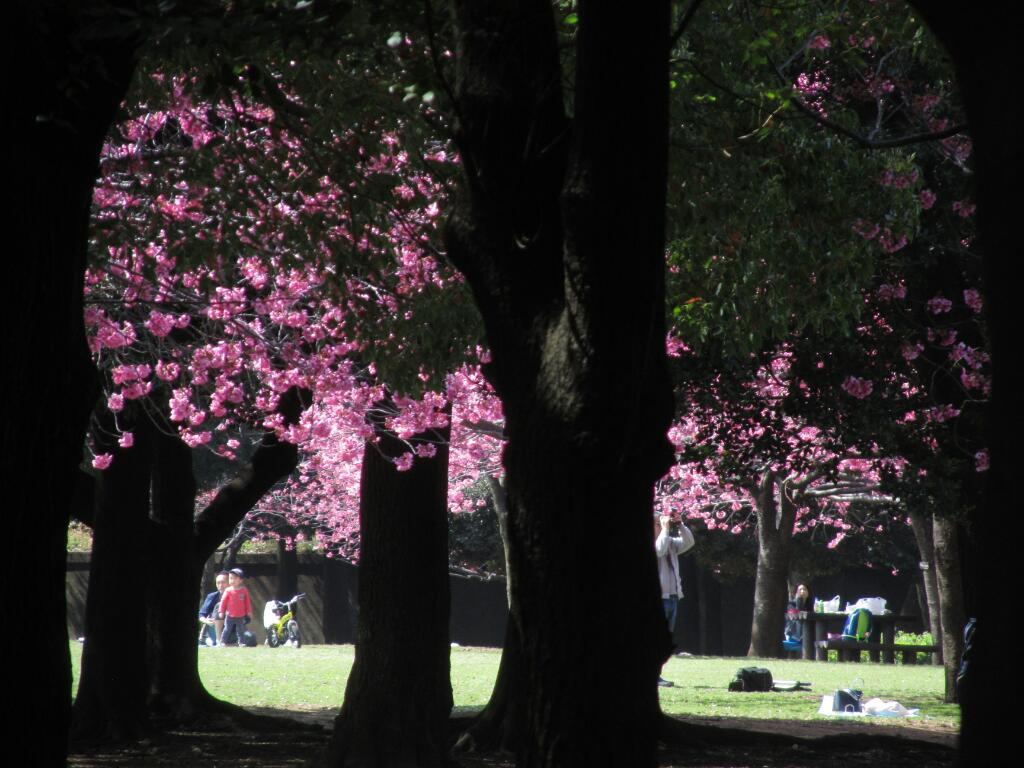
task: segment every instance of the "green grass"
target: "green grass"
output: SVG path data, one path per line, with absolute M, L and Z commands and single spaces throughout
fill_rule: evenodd
M 669 660 L 662 674 L 677 686 L 659 689 L 663 710 L 670 714 L 706 717 L 801 720 L 816 719 L 822 695 L 855 683 L 869 697 L 898 700 L 903 706 L 920 709 L 922 717 L 906 721 L 871 719 L 884 724 L 912 723 L 951 728 L 959 726 L 959 707 L 942 703 L 942 667 L 811 662 L 791 660 L 695 657 Z M 352 645 L 302 647 L 199 649 L 199 668 L 204 683 L 214 695 L 247 707 L 265 707 L 302 710 L 338 709 L 353 660 Z M 453 648 L 451 655 L 453 692 L 456 709 L 482 707 L 488 700 L 499 663 L 500 651 L 487 649 Z M 725 687 L 740 666 L 768 666 L 775 679 L 811 682 L 811 693 L 731 693 Z M 76 686 L 82 645 L 71 643 L 74 680 Z

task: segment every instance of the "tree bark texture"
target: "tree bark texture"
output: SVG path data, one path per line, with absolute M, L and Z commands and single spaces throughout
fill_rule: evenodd
M 656 679 L 671 646 L 661 609 L 650 533 L 654 482 L 670 465 L 672 454 L 665 435 L 673 409 L 664 351 L 664 201 L 667 148 L 668 3 L 657 3 L 639 15 L 602 3 L 581 2 L 572 120 L 565 113 L 554 21 L 550 4 L 539 0 L 516 3 L 453 1 L 456 36 L 456 136 L 466 173 L 463 193 L 447 228 L 449 255 L 467 278 L 483 317 L 493 362 L 484 369 L 504 404 L 508 442 L 504 454 L 509 502 L 510 578 L 513 588 L 512 618 L 521 635 L 526 696 L 525 734 L 518 758 L 519 766 L 653 766 L 659 713 Z M 615 542 L 615 561 L 592 551 Z M 628 106 L 610 94 L 628 95 Z
M 928 625 L 934 641 L 940 647 L 939 662 L 945 657 L 941 650 L 944 646 L 943 641 L 943 631 L 940 610 L 940 599 L 936 576 L 936 567 L 931 516 L 914 507 L 908 513 L 919 552 L 921 567 L 921 581 L 925 595 Z
M 405 443 L 377 424 L 378 442 L 365 447 L 360 483 L 360 532 L 359 605 L 355 659 L 325 761 L 327 766 L 370 768 L 413 766 L 428 768 L 446 765 L 448 721 L 453 703 L 450 676 L 449 605 L 447 515 L 448 460 L 447 433 L 438 436 L 436 456 L 416 459 L 409 471 L 399 472 L 392 461 L 408 449 Z
M 10 615 L 32 617 L 34 629 L 31 643 L 10 632 L 0 642 L 0 652 L 9 670 L 8 685 L 19 692 L 19 701 L 5 722 L 18 737 L 6 745 L 4 758 L 12 764 L 64 765 L 71 714 L 71 672 L 66 633 L 65 572 L 67 519 L 96 384 L 83 333 L 82 300 L 89 208 L 101 144 L 129 82 L 133 66 L 132 50 L 107 36 L 89 38 L 81 33 L 89 26 L 93 3 L 15 2 L 5 9 L 5 103 L 0 120 L 6 138 L 5 179 L 17 192 L 5 206 L 5 278 L 10 287 L 5 315 L 2 407 L 6 535 L 14 542 L 3 562 L 3 584 L 22 586 L 4 590 Z
M 961 696 L 962 720 L 959 764 L 966 766 L 997 765 L 1015 746 L 1016 690 L 1006 684 L 1000 643 L 1015 635 L 1014 612 L 1006 610 L 1001 597 L 1005 587 L 1017 582 L 1014 571 L 1022 536 L 1016 480 L 1020 459 L 1019 381 L 1024 365 L 1024 348 L 1019 342 L 1018 264 L 1022 263 L 1022 243 L 1019 233 L 1019 184 L 1024 172 L 1024 143 L 1020 141 L 1019 126 L 1024 123 L 1024 107 L 1017 70 L 1017 53 L 1014 47 L 991 44 L 1012 21 L 1012 7 L 994 0 L 984 0 L 969 7 L 914 1 L 915 6 L 946 48 L 956 68 L 971 133 L 978 208 L 978 236 L 985 262 L 984 289 L 985 309 L 992 355 L 992 391 L 989 403 L 989 465 L 984 505 L 972 512 L 968 523 L 971 572 L 964 577 L 971 590 L 970 614 L 979 619 L 973 645 L 971 677 Z
M 147 631 L 149 670 L 148 701 L 152 714 L 177 720 L 187 720 L 195 716 L 211 698 L 201 682 L 198 673 L 196 608 L 203 563 L 193 556 L 193 523 L 197 490 L 192 467 L 192 450 L 175 434 L 168 434 L 152 426 L 154 433 L 151 467 L 152 495 L 149 547 L 150 555 L 147 581 L 149 610 Z
M 956 521 L 936 515 L 933 519 L 933 539 L 934 543 L 936 584 L 939 595 L 940 622 L 942 629 L 941 641 L 945 678 L 945 702 L 955 702 L 955 682 L 963 647 L 963 628 L 966 622 L 964 606 L 959 537 Z
M 758 550 L 750 649 L 747 656 L 766 658 L 777 658 L 783 655 L 782 642 L 784 631 L 786 605 L 788 598 L 788 579 L 792 553 L 792 539 L 795 521 L 796 505 L 788 495 L 786 488 L 771 471 L 766 471 L 755 495 L 756 502 Z
M 138 403 L 119 414 L 120 427 L 133 429 L 137 436 L 133 448 L 119 449 L 112 413 L 104 412 L 93 432 L 96 451 L 113 453 L 113 463 L 97 476 L 92 551 L 86 609 L 86 635 L 79 686 L 74 705 L 74 732 L 77 738 L 110 739 L 121 741 L 136 739 L 149 726 L 146 702 L 148 684 L 146 650 L 147 625 L 150 606 L 147 591 L 150 487 L 149 465 L 152 436 Z
M 126 423 L 128 409 L 118 416 L 121 429 L 132 428 L 137 439 L 131 449 L 118 449 L 112 415 L 100 405 L 96 447 L 116 453 L 111 468 L 99 474 L 87 609 L 87 636 L 81 684 L 75 704 L 76 736 L 106 736 L 128 741 L 146 726 L 185 721 L 213 712 L 242 717 L 240 710 L 211 696 L 202 684 L 197 669 L 197 614 L 203 566 L 215 549 L 267 490 L 290 473 L 297 463 L 297 446 L 280 442 L 272 432 L 267 434 L 251 460 L 199 515 L 195 515 L 196 484 L 193 473 L 191 451 L 178 436 L 167 432 L 166 418 L 144 412 L 142 402 L 132 405 L 133 423 Z M 278 409 L 287 424 L 296 424 L 301 412 L 302 394 L 294 388 L 283 395 Z M 117 674 L 110 673 L 110 667 L 119 665 Z

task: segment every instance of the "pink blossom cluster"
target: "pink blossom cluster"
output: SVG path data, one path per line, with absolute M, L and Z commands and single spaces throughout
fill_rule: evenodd
M 864 399 L 871 395 L 874 388 L 873 382 L 869 380 L 856 377 L 851 375 L 846 377 L 841 385 L 842 389 L 852 396 L 859 399 Z
M 916 168 L 906 172 L 898 172 L 887 168 L 879 179 L 880 185 L 884 187 L 892 187 L 898 189 L 905 189 L 910 187 L 918 181 L 920 174 Z

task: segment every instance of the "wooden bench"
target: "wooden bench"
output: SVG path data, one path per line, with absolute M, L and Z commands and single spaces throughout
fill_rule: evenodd
M 866 642 L 860 642 L 835 638 L 817 641 L 815 645 L 819 648 L 826 650 L 837 650 L 839 661 L 848 661 L 859 662 L 863 651 L 868 651 L 872 662 L 882 660 L 888 663 L 894 663 L 896 653 L 900 653 L 903 664 L 912 665 L 917 664 L 917 654 L 922 653 L 937 653 L 940 648 L 936 645 L 904 645 L 892 643 Z

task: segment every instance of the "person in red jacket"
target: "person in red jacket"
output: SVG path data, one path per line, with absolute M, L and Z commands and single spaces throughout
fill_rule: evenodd
M 244 627 L 250 620 L 252 609 L 251 599 L 248 590 L 244 585 L 244 572 L 239 568 L 233 568 L 228 573 L 228 587 L 224 591 L 221 597 L 219 611 L 224 617 L 224 626 L 218 647 L 223 647 L 232 637 L 239 647 L 244 646 L 243 637 Z

